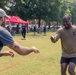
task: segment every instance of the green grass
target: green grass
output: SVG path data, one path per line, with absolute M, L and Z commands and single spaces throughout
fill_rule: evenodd
M 21 56 L 14 52 L 15 53 L 15 57 L 14 58 L 8 57 L 10 56 L 6 57 L 1 57 L 0 60 L 0 75 L 61 75 L 60 72 L 60 63 L 61 51 L 61 47 L 60 40 L 56 43 L 55 44 L 50 41 L 50 36 L 56 34 L 53 32 L 48 32 L 46 36 L 43 36 L 43 34 L 37 34 L 36 36 L 32 36 L 35 34 L 31 33 L 27 33 L 26 40 L 21 40 L 22 36 L 20 35 L 13 36 L 14 39 L 19 43 L 24 46 L 33 47 L 31 46 L 35 46 L 41 51 L 39 52 L 41 53 L 37 54 L 32 53 L 26 56 Z M 4 47 L 2 51 L 8 50 L 9 49 L 8 47 Z

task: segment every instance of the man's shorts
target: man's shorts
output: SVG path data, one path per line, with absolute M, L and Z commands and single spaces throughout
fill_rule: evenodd
M 71 62 L 76 64 L 76 57 L 69 58 L 61 57 L 61 62 L 60 60 L 61 65 L 63 63 L 68 63 L 69 64 Z

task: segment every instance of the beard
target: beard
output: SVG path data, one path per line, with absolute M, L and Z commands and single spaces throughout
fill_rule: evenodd
M 5 27 L 5 22 L 4 22 L 0 25 L 3 27 Z
M 6 23 L 6 19 L 4 17 L 4 20 L 2 24 L 0 25 L 3 27 L 5 27 Z
M 65 29 L 69 29 L 71 27 L 69 26 L 65 26 Z
M 63 28 L 67 29 L 71 28 L 71 24 L 68 24 L 63 26 L 65 27 Z

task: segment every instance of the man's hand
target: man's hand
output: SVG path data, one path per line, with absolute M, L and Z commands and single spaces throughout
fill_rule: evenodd
M 9 56 L 14 57 L 14 53 L 11 51 L 6 51 L 2 54 L 5 56 Z
M 33 46 L 32 48 L 34 53 L 40 53 L 38 49 L 37 48 Z
M 56 37 L 52 36 L 50 38 L 53 43 L 55 43 L 55 38 Z

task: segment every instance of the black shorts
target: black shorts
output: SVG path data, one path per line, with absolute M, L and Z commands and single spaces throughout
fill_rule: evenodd
M 61 57 L 61 62 L 60 60 L 61 65 L 63 63 L 68 63 L 69 65 L 69 62 L 72 62 L 76 64 L 76 57 L 69 58 Z

